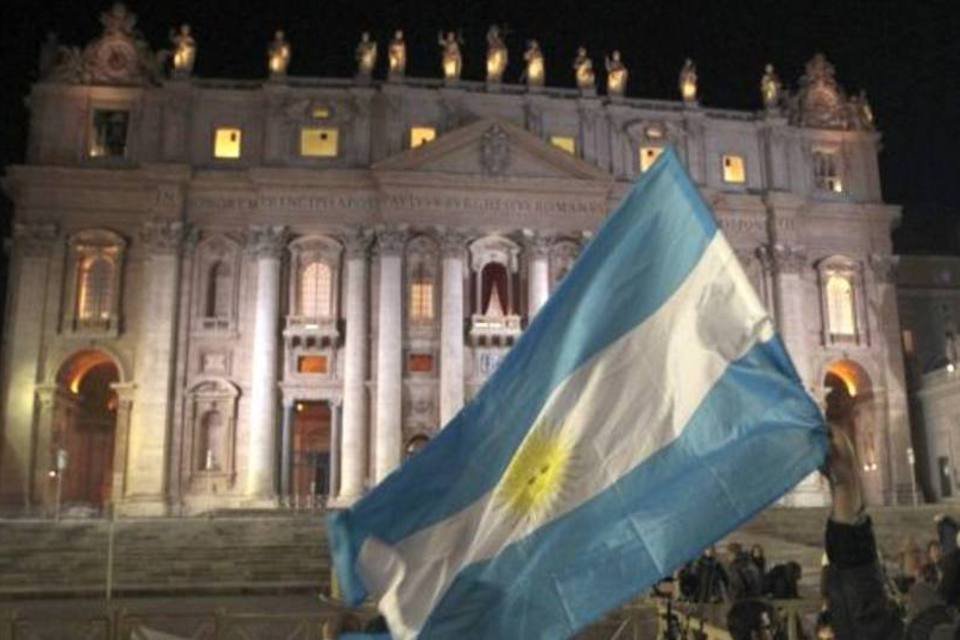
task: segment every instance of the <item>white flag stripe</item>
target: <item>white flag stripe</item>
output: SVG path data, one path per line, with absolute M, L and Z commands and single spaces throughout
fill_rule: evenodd
M 590 359 L 553 391 L 527 437 L 542 428 L 570 442 L 585 442 L 588 446 L 576 446 L 571 479 L 553 507 L 539 518 L 519 519 L 496 498 L 495 488 L 455 516 L 420 531 L 391 547 L 372 539 L 365 540 L 359 556 L 360 572 L 370 593 L 381 598 L 379 605 L 389 622 L 392 634 L 402 639 L 415 637 L 431 612 L 463 567 L 493 557 L 506 547 L 600 493 L 678 436 L 729 363 L 774 334 L 772 325 L 725 239 L 718 232 L 689 276 L 655 314 Z

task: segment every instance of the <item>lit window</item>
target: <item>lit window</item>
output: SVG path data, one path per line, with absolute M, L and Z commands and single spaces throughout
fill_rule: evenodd
M 842 178 L 840 173 L 839 160 L 836 153 L 832 151 L 817 150 L 813 152 L 814 176 L 815 186 L 818 190 L 836 193 L 843 193 L 843 185 Z
M 433 285 L 429 282 L 416 282 L 411 285 L 410 306 L 411 304 L 410 315 L 411 319 L 421 321 L 433 319 Z
M 663 147 L 641 147 L 639 150 L 639 159 L 641 172 L 646 172 L 652 166 L 663 151 Z
M 311 355 L 309 356 L 302 356 L 298 358 L 297 368 L 298 373 L 317 374 L 323 374 L 328 372 L 328 364 L 327 357 L 322 355 Z
M 827 277 L 826 292 L 829 330 L 831 335 L 838 336 L 856 336 L 854 297 L 854 292 L 852 283 L 849 277 L 837 274 L 831 274 Z
M 329 266 L 320 262 L 311 262 L 302 269 L 300 277 L 300 300 L 299 315 L 308 318 L 325 318 L 331 315 L 331 292 L 332 274 Z
M 317 106 L 312 109 L 311 114 L 314 119 L 326 119 L 330 117 L 330 112 L 329 108 L 322 106 Z
M 436 138 L 436 129 L 431 127 L 412 127 L 410 131 L 410 148 L 415 148 L 432 141 Z
M 554 146 L 572 155 L 576 153 L 576 144 L 573 137 L 563 136 L 550 136 L 550 143 Z
M 301 130 L 301 155 L 307 157 L 336 157 L 338 154 L 338 129 L 330 127 L 306 127 Z
M 110 259 L 102 256 L 87 257 L 82 261 L 79 276 L 78 316 L 81 321 L 92 321 L 109 320 L 111 313 L 113 291 L 114 265 Z
M 241 149 L 242 131 L 238 128 L 221 127 L 216 129 L 214 143 L 214 157 L 220 159 L 238 159 L 241 155 Z
M 722 157 L 723 171 L 723 181 L 729 183 L 745 183 L 745 164 L 743 156 L 733 155 L 725 155 Z
M 122 157 L 126 155 L 127 138 L 129 119 L 129 112 L 121 110 L 110 110 L 98 109 L 93 112 L 92 128 L 89 152 L 91 157 Z

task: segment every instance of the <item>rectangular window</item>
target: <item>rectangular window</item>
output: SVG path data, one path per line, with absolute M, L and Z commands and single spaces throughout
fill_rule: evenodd
M 241 151 L 242 133 L 241 129 L 232 127 L 218 127 L 215 132 L 214 143 L 214 157 L 218 159 L 239 159 L 241 156 Z
M 744 157 L 737 155 L 723 155 L 722 159 L 723 171 L 723 182 L 740 184 L 744 183 L 746 178 L 745 171 L 745 166 Z
M 313 118 L 318 120 L 330 118 L 330 109 L 324 106 L 314 106 L 311 112 Z
M 338 129 L 333 127 L 306 127 L 301 130 L 301 155 L 305 157 L 336 157 L 338 154 Z
M 852 279 L 844 275 L 834 273 L 827 276 L 826 289 L 828 319 L 830 334 L 835 338 L 850 338 L 856 336 L 856 320 L 854 291 Z
M 298 373 L 313 374 L 322 374 L 327 373 L 328 369 L 327 364 L 327 357 L 322 355 L 311 355 L 307 356 L 299 356 L 297 363 L 297 369 Z
M 663 151 L 663 147 L 648 146 L 639 148 L 639 162 L 641 172 L 646 172 L 652 166 Z
M 434 140 L 436 137 L 436 129 L 431 127 L 412 127 L 410 131 L 410 148 L 416 148 Z
M 434 316 L 433 285 L 431 282 L 415 282 L 411 284 L 410 293 L 410 319 L 418 321 L 425 321 L 432 320 Z
M 550 136 L 550 143 L 554 146 L 572 155 L 576 154 L 576 143 L 574 137 L 564 136 Z
M 904 350 L 907 355 L 913 355 L 914 351 L 914 338 L 912 330 L 902 330 L 902 341 Z
M 95 109 L 93 115 L 91 137 L 89 153 L 92 158 L 105 157 L 122 158 L 126 156 L 128 128 L 129 124 L 129 112 L 124 110 Z
M 816 150 L 813 152 L 814 176 L 815 186 L 817 190 L 836 193 L 842 193 L 844 189 L 840 168 L 840 164 L 838 155 L 835 151 Z
M 411 373 L 431 373 L 433 370 L 433 356 L 430 354 L 415 353 L 408 356 L 408 368 Z

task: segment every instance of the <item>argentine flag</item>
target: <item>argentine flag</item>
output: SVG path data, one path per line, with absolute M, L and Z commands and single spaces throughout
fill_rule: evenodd
M 805 391 L 767 313 L 705 203 L 672 149 L 668 149 L 607 220 L 570 272 L 481 391 L 427 446 L 352 508 L 329 516 L 333 560 L 346 598 L 351 605 L 372 597 L 396 638 L 556 639 L 568 636 L 644 590 L 777 499 L 823 462 L 827 445 L 826 428 L 818 408 Z

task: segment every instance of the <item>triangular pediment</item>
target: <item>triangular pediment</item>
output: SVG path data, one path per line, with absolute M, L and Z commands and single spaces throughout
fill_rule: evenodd
M 432 141 L 419 147 L 405 151 L 374 164 L 373 170 L 377 172 L 418 172 L 432 174 L 497 177 L 603 181 L 607 182 L 613 179 L 610 174 L 548 143 L 522 128 L 505 120 L 485 118 L 443 134 Z

